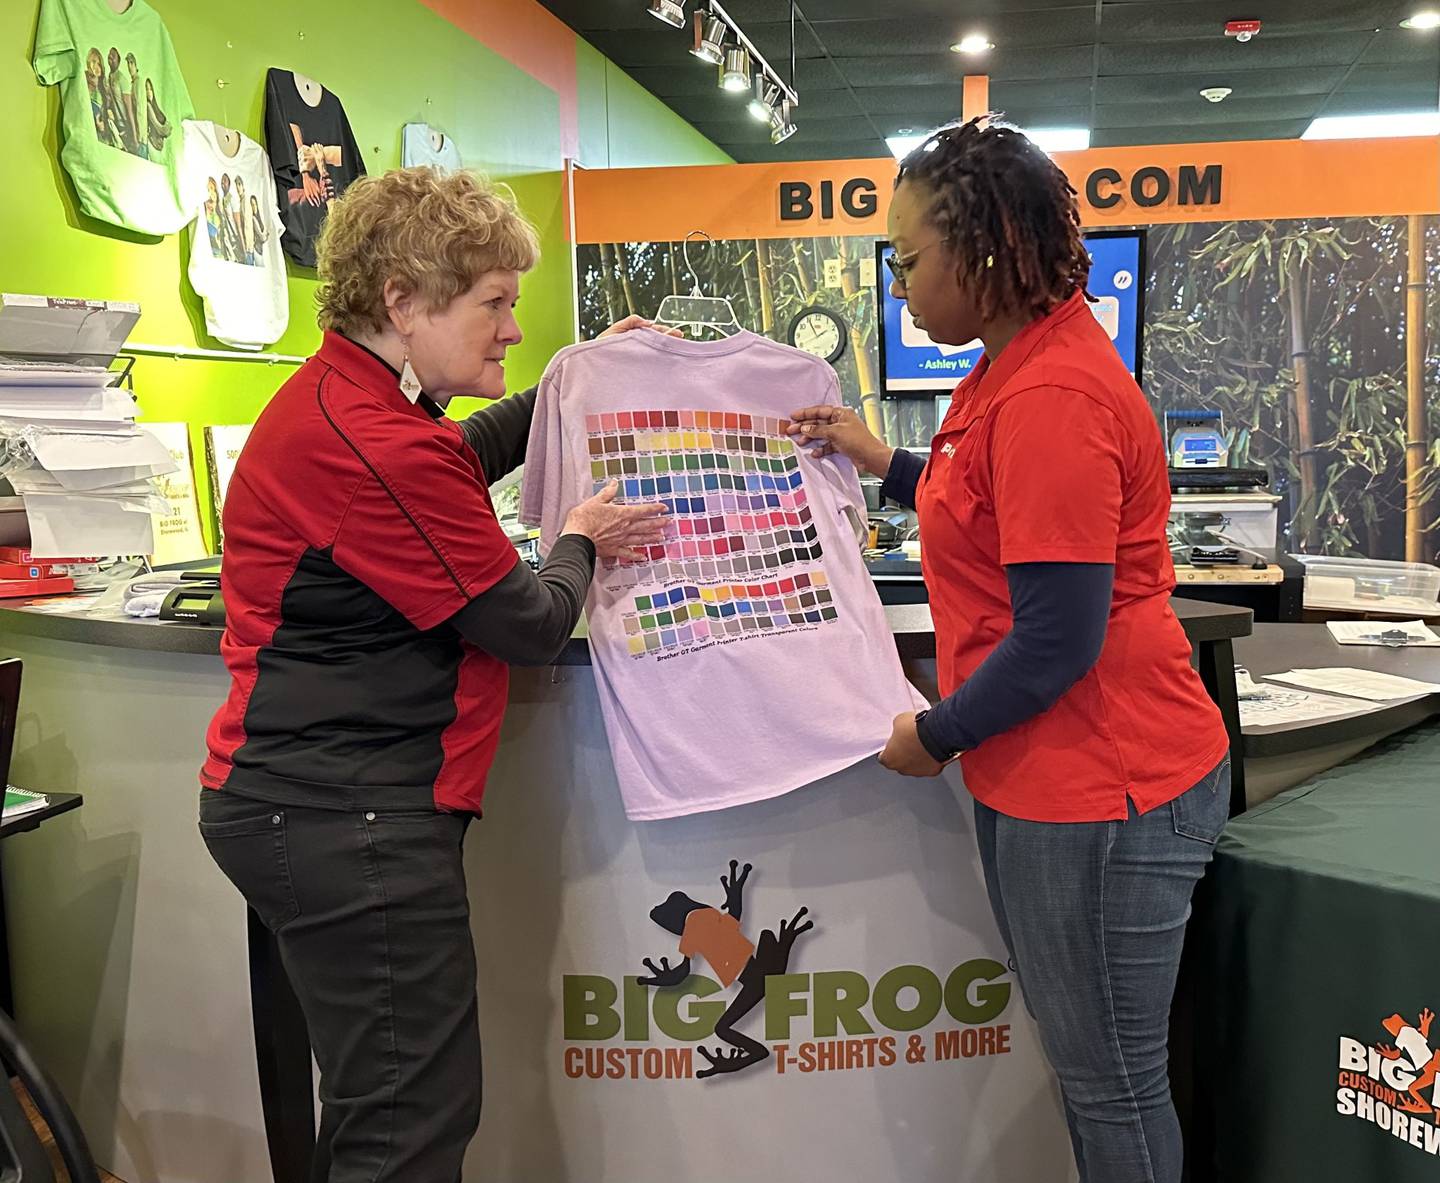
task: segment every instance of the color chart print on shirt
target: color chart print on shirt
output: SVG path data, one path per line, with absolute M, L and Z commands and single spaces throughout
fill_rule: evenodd
M 562 537 L 573 508 L 616 480 L 622 502 L 663 502 L 668 510 L 663 540 L 628 559 L 599 564 L 587 598 L 587 644 L 617 782 L 628 817 L 651 821 L 764 800 L 807 786 L 882 750 L 896 714 L 925 705 L 905 679 L 885 614 L 859 549 L 866 499 L 851 462 L 797 448 L 786 430 L 794 407 L 840 403 L 835 371 L 812 355 L 744 331 L 722 340 L 700 341 L 638 330 L 570 347 L 556 354 L 539 386 L 520 498 L 521 522 L 540 526 L 542 551 Z
M 665 540 L 631 559 L 605 561 L 600 581 L 607 591 L 622 594 L 621 618 L 632 657 L 671 656 L 722 641 L 819 626 L 838 618 L 821 563 L 823 553 L 787 420 L 738 413 L 673 410 L 632 410 L 585 417 L 592 488 L 597 492 L 618 479 L 617 503 L 664 503 L 669 515 Z

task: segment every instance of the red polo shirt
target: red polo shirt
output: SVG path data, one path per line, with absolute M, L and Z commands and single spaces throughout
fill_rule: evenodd
M 970 676 L 1012 627 L 1006 565 L 1041 562 L 1114 564 L 1114 590 L 1106 640 L 1098 663 L 1048 711 L 962 755 L 966 784 L 977 799 L 1007 816 L 1050 822 L 1118 820 L 1127 817 L 1127 796 L 1141 813 L 1162 805 L 1194 785 L 1221 760 L 1230 746 L 1220 715 L 1191 666 L 1191 647 L 1168 602 L 1176 582 L 1166 536 L 1170 496 L 1163 441 L 1147 401 L 1079 293 L 1017 335 L 992 365 L 987 357 L 957 389 L 917 491 L 923 561 L 935 626 L 940 690 L 947 695 Z
M 458 429 L 428 397 L 412 405 L 400 391 L 396 374 L 375 355 L 331 332 L 320 349 L 276 394 L 257 421 L 237 464 L 225 501 L 223 583 L 228 624 L 220 647 L 233 679 L 229 695 L 210 727 L 202 784 L 269 801 L 322 808 L 478 811 L 507 699 L 508 669 L 502 662 L 465 642 L 447 620 L 511 571 L 519 558 L 496 519 L 480 463 Z

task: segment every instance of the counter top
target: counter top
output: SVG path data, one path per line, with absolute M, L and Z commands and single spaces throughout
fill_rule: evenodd
M 1364 669 L 1440 684 L 1440 649 L 1339 645 L 1323 623 L 1256 624 L 1253 633 L 1235 642 L 1235 660 L 1256 679 L 1294 669 L 1340 667 Z M 1286 756 L 1324 745 L 1350 743 L 1391 733 L 1417 724 L 1440 713 L 1440 694 L 1392 704 L 1359 715 L 1291 724 L 1244 735 L 1244 751 L 1250 757 Z
M 122 619 L 46 611 L 57 602 L 53 601 L 13 601 L 0 605 L 0 636 L 7 632 L 48 639 L 164 653 L 219 655 L 220 628 L 154 620 Z M 1248 609 L 1176 599 L 1172 602 L 1193 644 L 1243 637 L 1251 632 L 1252 614 Z M 902 660 L 922 659 L 935 657 L 933 625 L 928 604 L 886 605 L 885 614 Z M 591 660 L 583 622 L 557 662 L 561 665 L 586 665 Z

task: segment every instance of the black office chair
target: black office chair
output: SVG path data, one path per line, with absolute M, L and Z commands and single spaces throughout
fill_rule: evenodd
M 0 1059 L 26 1088 L 40 1116 L 52 1134 L 71 1183 L 99 1183 L 98 1172 L 84 1135 L 70 1108 L 49 1074 L 41 1067 L 21 1039 L 10 1017 L 0 1010 Z M 54 1183 L 55 1177 L 50 1160 L 8 1081 L 0 1081 L 0 1183 Z

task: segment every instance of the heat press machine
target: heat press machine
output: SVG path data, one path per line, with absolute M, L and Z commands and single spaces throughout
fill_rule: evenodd
M 1169 442 L 1169 464 L 1172 469 L 1222 468 L 1228 467 L 1229 449 L 1223 430 L 1222 414 L 1218 411 L 1198 409 L 1168 411 L 1164 413 L 1166 438 Z
M 159 612 L 159 620 L 224 627 L 225 621 L 225 605 L 218 571 L 186 571 L 181 574 L 181 582 L 166 595 Z

